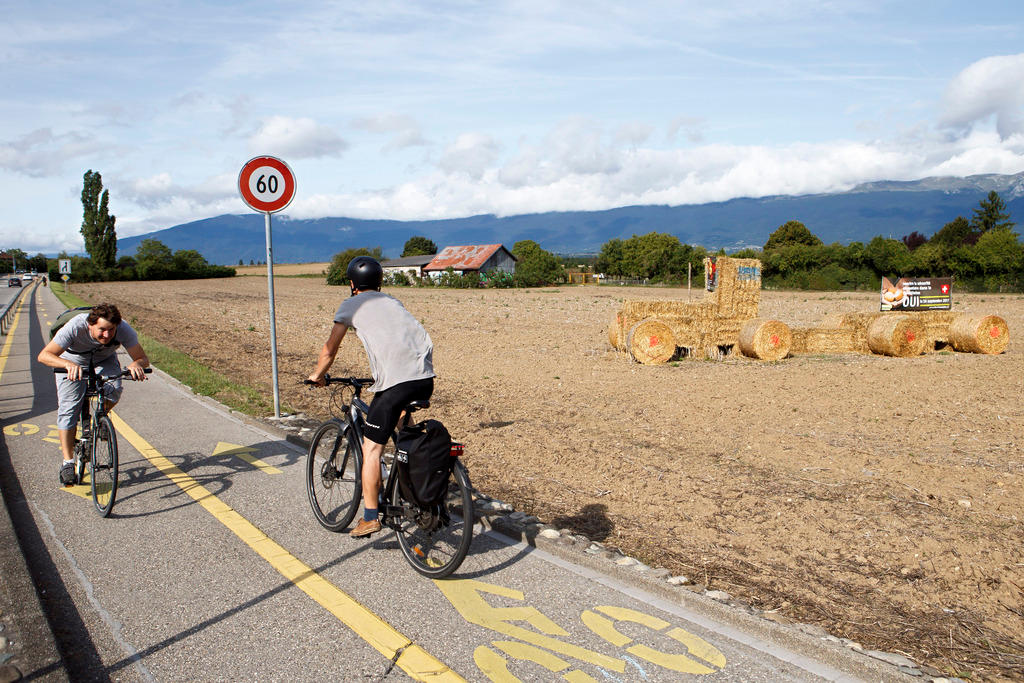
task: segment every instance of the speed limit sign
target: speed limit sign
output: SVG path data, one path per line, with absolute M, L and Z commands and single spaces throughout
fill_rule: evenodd
M 270 213 L 281 211 L 291 203 L 295 193 L 295 178 L 290 168 L 283 160 L 270 156 L 260 156 L 252 159 L 245 164 L 240 172 L 238 181 L 239 191 L 246 204 L 256 211 Z

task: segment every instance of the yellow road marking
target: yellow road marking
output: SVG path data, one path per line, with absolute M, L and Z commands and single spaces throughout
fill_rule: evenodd
M 505 599 L 500 604 L 507 605 L 509 600 L 523 602 L 526 596 L 518 590 L 473 579 L 447 580 L 434 582 L 466 620 L 528 644 L 497 641 L 491 643 L 514 659 L 528 660 L 561 674 L 563 679 L 576 682 L 594 680 L 585 673 L 577 670 L 562 672 L 571 665 L 558 655 L 592 664 L 618 673 L 625 673 L 625 661 L 558 639 L 570 634 L 533 606 L 492 606 L 484 595 L 495 595 Z M 583 612 L 580 619 L 591 631 L 616 647 L 625 648 L 628 653 L 673 672 L 705 675 L 727 666 L 726 658 L 719 650 L 703 639 L 654 616 L 625 607 L 599 606 Z M 615 628 L 615 622 L 629 622 L 660 632 L 684 646 L 688 654 L 663 652 L 639 643 Z M 519 681 L 509 672 L 505 659 L 485 646 L 479 646 L 474 653 L 474 660 L 483 673 L 494 681 L 508 682 Z M 528 624 L 532 629 L 521 626 L 521 622 Z
M 11 436 L 31 435 L 40 431 L 40 428 L 36 425 L 29 423 L 16 423 L 5 426 L 3 429 L 4 434 Z
M 234 533 L 279 572 L 322 606 L 388 659 L 392 660 L 414 680 L 431 681 L 464 681 L 463 678 L 368 609 L 322 577 L 200 484 L 174 465 L 114 413 L 109 413 L 116 430 L 159 470 L 212 515 Z
M 620 673 L 625 672 L 625 660 L 612 657 L 560 640 L 554 636 L 569 636 L 568 632 L 533 606 L 509 607 L 493 607 L 484 599 L 483 594 L 490 594 L 517 601 L 525 601 L 525 596 L 521 591 L 472 579 L 448 579 L 443 581 L 435 580 L 436 585 L 467 621 L 518 639 L 555 653 Z M 517 622 L 525 622 L 537 630 L 519 626 Z
M 88 482 L 88 473 L 87 471 L 83 479 L 84 483 L 78 485 L 66 486 L 61 485 L 60 490 L 77 496 L 87 500 L 91 500 L 91 486 Z
M 233 455 L 247 462 L 268 474 L 282 474 L 280 470 L 266 463 L 260 459 L 252 455 L 257 449 L 245 446 L 223 442 L 218 442 L 213 452 L 213 456 L 222 455 Z
M 7 338 L 4 344 L 2 351 L 0 351 L 0 380 L 2 377 L 14 338 L 14 333 L 17 327 L 20 317 L 21 310 L 25 299 L 21 299 L 16 310 L 12 323 L 7 333 Z

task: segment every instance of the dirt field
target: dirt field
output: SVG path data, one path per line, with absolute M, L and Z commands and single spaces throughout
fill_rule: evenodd
M 570 527 L 634 556 L 793 619 L 821 625 L 834 635 L 853 639 L 870 648 L 899 651 L 952 675 L 1024 680 L 1024 297 L 1008 295 L 956 296 L 954 310 L 999 314 L 1010 324 L 1011 343 L 1005 355 L 991 356 L 942 352 L 905 360 L 863 355 L 805 356 L 772 363 L 735 358 L 640 366 L 608 347 L 607 325 L 623 298 L 686 298 L 686 291 L 589 286 L 525 291 L 392 290 L 425 325 L 435 342 L 435 414 L 464 442 L 474 486 L 560 527 Z M 93 301 L 113 300 L 140 329 L 222 371 L 271 391 L 266 280 L 247 277 L 212 281 L 80 285 L 75 291 Z M 344 290 L 309 279 L 282 279 L 275 284 L 282 402 L 313 415 L 326 414 L 325 392 L 309 392 L 298 383 L 312 368 Z M 760 315 L 794 323 L 814 323 L 830 312 L 877 310 L 877 294 L 763 293 Z M 335 374 L 364 374 L 367 368 L 360 343 L 353 338 L 343 343 Z
M 306 274 L 325 274 L 330 266 L 330 262 L 316 262 L 314 263 L 292 264 L 275 264 L 274 268 L 275 280 L 279 276 L 308 275 Z M 254 275 L 266 277 L 267 269 L 266 265 L 254 265 L 252 266 L 234 266 L 237 275 L 244 275 L 249 276 Z

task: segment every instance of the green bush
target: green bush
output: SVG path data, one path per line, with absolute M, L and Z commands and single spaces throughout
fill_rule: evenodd
M 346 286 L 349 284 L 345 276 L 346 271 L 349 263 L 352 259 L 358 256 L 371 256 L 379 261 L 383 259 L 381 247 L 376 247 L 371 250 L 364 247 L 358 248 L 351 248 L 335 254 L 329 267 L 327 272 L 326 283 L 333 286 Z
M 384 284 L 390 286 L 410 286 L 412 283 L 408 275 L 402 271 L 395 271 L 397 272 L 385 273 L 384 278 Z

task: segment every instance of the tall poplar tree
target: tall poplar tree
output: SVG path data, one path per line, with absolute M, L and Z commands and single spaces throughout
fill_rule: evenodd
M 116 260 L 116 236 L 115 225 L 116 217 L 109 214 L 109 192 L 103 188 L 101 174 L 90 169 L 84 174 L 82 195 L 83 215 L 81 230 L 84 239 L 86 251 L 89 253 L 94 265 L 102 269 L 112 268 Z

